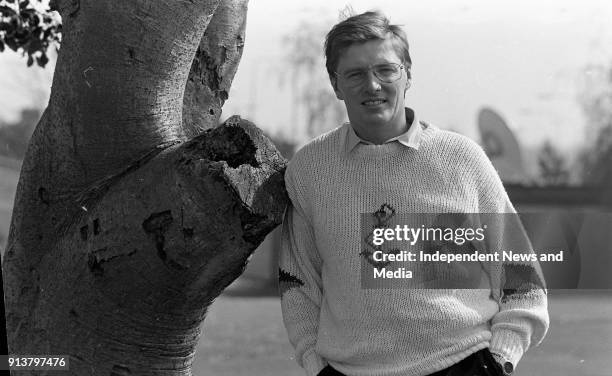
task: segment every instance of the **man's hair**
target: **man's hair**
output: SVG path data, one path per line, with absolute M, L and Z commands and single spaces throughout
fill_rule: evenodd
M 373 40 L 383 40 L 390 38 L 395 48 L 396 52 L 402 61 L 406 68 L 407 78 L 411 77 L 410 70 L 412 62 L 409 53 L 409 46 L 406 35 L 399 25 L 390 24 L 389 19 L 379 11 L 369 11 L 364 13 L 352 16 L 335 25 L 326 36 L 325 45 L 326 68 L 330 77 L 334 77 L 340 57 L 349 46 L 356 43 L 362 43 Z

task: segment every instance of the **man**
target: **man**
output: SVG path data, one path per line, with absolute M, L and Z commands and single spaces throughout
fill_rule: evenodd
M 416 111 L 404 107 L 405 92 L 410 88 L 411 61 L 405 34 L 378 12 L 367 12 L 349 18 L 334 26 L 327 36 L 325 50 L 327 71 L 337 98 L 344 101 L 350 122 L 317 138 L 300 150 L 290 162 L 285 177 L 291 202 L 286 211 L 279 276 L 283 314 L 290 341 L 295 347 L 297 361 L 309 375 L 375 375 L 379 376 L 412 375 L 509 375 L 528 347 L 541 341 L 548 328 L 546 293 L 537 279 L 519 286 L 484 289 L 367 289 L 362 286 L 360 269 L 364 259 L 372 263 L 372 255 L 363 250 L 360 213 L 371 213 L 383 223 L 397 213 L 501 213 L 514 212 L 499 178 L 481 148 L 469 139 L 418 121 Z M 527 276 L 538 275 L 533 268 L 528 270 Z

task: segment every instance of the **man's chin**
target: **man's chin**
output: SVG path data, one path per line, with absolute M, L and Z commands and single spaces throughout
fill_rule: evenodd
M 386 111 L 378 111 L 376 112 L 369 112 L 365 114 L 364 113 L 363 119 L 367 122 L 372 124 L 370 125 L 384 125 L 388 123 L 391 119 L 388 115 Z

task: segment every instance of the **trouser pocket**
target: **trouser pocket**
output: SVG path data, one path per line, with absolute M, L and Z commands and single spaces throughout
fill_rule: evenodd
M 459 362 L 446 369 L 437 372 L 430 375 L 431 376 L 503 376 L 501 366 L 497 364 L 488 348 L 485 348 L 471 355 Z
M 496 362 L 488 348 L 485 348 L 471 355 L 459 362 L 445 369 L 429 375 L 430 376 L 503 376 L 503 371 L 500 365 Z M 329 365 L 322 369 L 317 376 L 347 376 Z

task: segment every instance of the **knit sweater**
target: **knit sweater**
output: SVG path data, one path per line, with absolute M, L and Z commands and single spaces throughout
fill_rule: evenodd
M 364 289 L 360 281 L 361 250 L 360 213 L 374 213 L 384 204 L 401 213 L 502 213 L 515 212 L 494 168 L 480 147 L 466 137 L 415 121 L 411 127 L 420 127 L 418 147 L 411 148 L 396 142 L 374 145 L 359 144 L 349 151 L 345 146 L 350 124 L 346 124 L 313 140 L 299 151 L 289 163 L 285 176 L 286 186 L 291 202 L 286 211 L 283 225 L 279 275 L 283 316 L 290 341 L 295 348 L 296 359 L 309 375 L 315 375 L 328 364 L 349 376 L 413 376 L 426 375 L 448 367 L 481 349 L 489 347 L 492 353 L 516 365 L 529 346 L 540 343 L 549 327 L 546 293 L 543 289 Z

